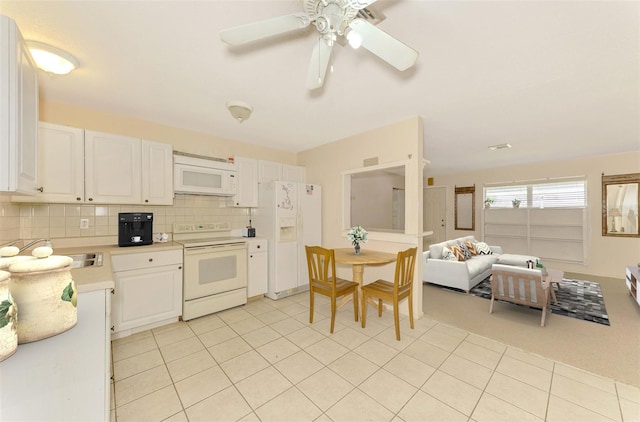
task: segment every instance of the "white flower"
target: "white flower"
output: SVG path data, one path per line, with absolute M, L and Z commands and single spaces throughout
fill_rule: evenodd
M 368 238 L 368 232 L 362 226 L 358 225 L 353 227 L 348 231 L 347 236 L 354 246 L 355 245 L 361 243 L 365 243 Z

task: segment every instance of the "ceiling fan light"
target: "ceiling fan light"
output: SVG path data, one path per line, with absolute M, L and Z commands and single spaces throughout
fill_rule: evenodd
M 240 123 L 248 119 L 251 115 L 253 111 L 253 107 L 248 104 L 241 101 L 230 101 L 226 103 L 226 107 L 234 118 Z
M 77 59 L 67 52 L 56 47 L 43 43 L 35 41 L 26 41 L 32 56 L 39 68 L 50 74 L 63 75 L 67 74 L 79 67 L 79 63 Z
M 362 44 L 362 38 L 359 34 L 352 30 L 346 34 L 346 37 L 350 46 L 354 49 L 358 49 Z

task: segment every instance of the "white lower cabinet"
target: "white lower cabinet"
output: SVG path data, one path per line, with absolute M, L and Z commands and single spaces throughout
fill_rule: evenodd
M 78 314 L 76 326 L 65 332 L 49 338 L 25 344 L 20 344 L 15 354 L 4 361 L 0 363 L 0 421 L 110 421 L 110 359 L 111 353 L 109 312 L 111 308 L 111 289 L 80 293 L 78 297 Z
M 177 321 L 182 312 L 182 278 L 183 254 L 181 250 L 175 250 L 120 254 L 111 257 L 115 281 L 115 290 L 112 310 L 113 338 L 123 337 L 141 331 Z
M 268 287 L 268 243 L 266 239 L 256 239 L 248 241 L 248 276 L 247 297 L 252 297 L 266 294 Z

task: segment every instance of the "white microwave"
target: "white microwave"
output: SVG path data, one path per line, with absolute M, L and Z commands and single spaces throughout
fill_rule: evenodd
M 237 194 L 237 174 L 235 165 L 230 163 L 187 155 L 180 155 L 176 154 L 174 157 L 174 189 L 175 193 L 181 193 L 205 195 L 226 196 L 232 196 Z

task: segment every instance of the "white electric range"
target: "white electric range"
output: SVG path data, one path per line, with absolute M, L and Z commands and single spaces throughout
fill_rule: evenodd
M 174 223 L 173 240 L 183 245 L 184 250 L 183 297 L 183 308 L 182 319 L 186 321 L 223 310 L 242 305 L 247 302 L 247 238 L 239 236 L 234 236 L 229 223 L 225 222 L 218 223 Z

